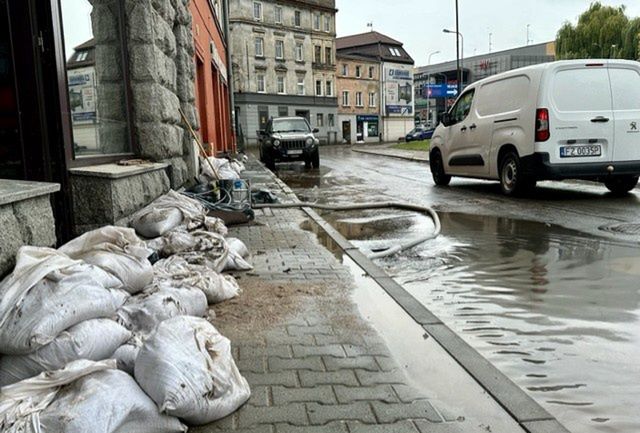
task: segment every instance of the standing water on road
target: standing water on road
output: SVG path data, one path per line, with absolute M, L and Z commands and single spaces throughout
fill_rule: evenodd
M 640 431 L 640 326 L 640 250 L 634 244 L 612 241 L 553 225 L 510 218 L 441 212 L 443 229 L 440 237 L 401 254 L 378 262 L 415 297 L 552 413 L 573 432 L 635 432 Z M 372 248 L 413 237 L 433 229 L 429 218 L 410 214 L 374 211 L 361 213 L 326 213 L 322 215 L 355 244 L 364 248 Z M 341 203 L 390 199 L 379 185 L 339 170 L 333 175 L 321 176 L 316 170 L 308 175 L 284 169 L 280 175 L 302 199 Z M 415 201 L 416 197 L 395 198 Z

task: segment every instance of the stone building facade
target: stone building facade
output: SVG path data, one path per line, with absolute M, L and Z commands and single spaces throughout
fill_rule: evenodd
M 319 129 L 318 137 L 322 143 L 335 143 L 338 135 L 335 72 L 335 0 L 230 0 L 230 34 L 238 137 L 245 145 L 257 144 L 257 131 L 264 128 L 269 118 L 281 116 L 297 116 L 306 117 L 312 126 Z
M 380 90 L 380 68 L 379 63 L 366 58 L 353 55 L 337 54 L 337 92 L 339 106 L 338 111 L 339 126 L 341 132 L 340 137 L 343 143 L 376 142 L 380 141 L 379 127 L 381 99 Z

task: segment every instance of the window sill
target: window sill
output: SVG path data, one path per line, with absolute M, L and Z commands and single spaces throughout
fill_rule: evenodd
M 55 193 L 60 191 L 60 185 L 55 183 L 50 183 L 26 181 L 0 179 L 0 206 L 30 199 L 41 196 Z
M 133 166 L 122 166 L 114 163 L 89 166 L 78 168 L 73 168 L 69 170 L 69 173 L 74 176 L 81 176 L 114 179 L 118 179 L 146 173 L 165 169 L 171 165 L 167 163 L 155 163 L 150 162 Z

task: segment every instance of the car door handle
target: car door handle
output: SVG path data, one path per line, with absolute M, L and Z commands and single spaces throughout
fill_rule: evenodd
M 471 124 L 473 125 L 470 125 L 469 129 L 472 130 L 477 128 L 477 125 L 475 124 Z
M 461 132 L 465 132 L 467 131 L 467 127 L 465 126 L 463 126 L 460 130 Z
M 605 123 L 609 122 L 610 119 L 602 116 L 599 116 L 592 119 L 591 118 L 591 122 L 596 123 Z

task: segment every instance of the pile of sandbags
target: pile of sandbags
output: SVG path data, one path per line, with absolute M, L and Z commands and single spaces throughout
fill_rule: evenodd
M 237 160 L 231 160 L 224 158 L 207 157 L 207 160 L 201 161 L 201 167 L 202 171 L 200 177 L 200 181 L 203 183 L 208 183 L 218 179 L 212 170 L 211 165 L 215 168 L 220 180 L 233 180 L 240 179 L 240 175 L 245 169 L 245 165 L 241 162 Z

